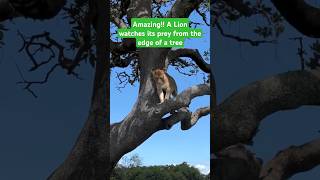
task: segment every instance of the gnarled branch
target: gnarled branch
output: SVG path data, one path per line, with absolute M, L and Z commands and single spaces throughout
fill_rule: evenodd
M 168 54 L 168 58 L 166 64 L 167 67 L 169 65 L 168 61 L 179 58 L 180 57 L 187 57 L 192 59 L 198 66 L 201 70 L 207 73 L 210 73 L 211 71 L 210 64 L 205 61 L 202 57 L 198 50 L 196 49 L 192 49 L 183 48 L 179 49 L 174 49 L 170 50 Z
M 305 144 L 298 146 L 292 146 L 284 150 L 279 152 L 276 156 L 263 167 L 260 176 L 260 180 L 276 180 L 289 179 L 293 175 L 297 173 L 307 171 L 311 169 L 320 164 L 320 139 L 317 139 Z
M 197 7 L 204 1 L 202 0 L 196 0 L 190 1 L 180 0 L 176 0 L 169 13 L 167 17 L 172 18 L 180 18 L 189 17 L 189 16 L 193 10 L 197 9 Z
M 271 0 L 271 1 L 278 10 L 283 17 L 296 29 L 303 34 L 307 36 L 320 38 L 320 24 L 319 20 L 320 16 L 320 9 L 312 6 L 306 3 L 305 0 Z
M 200 118 L 209 114 L 210 112 L 210 107 L 202 107 L 200 108 L 199 108 L 194 112 L 189 115 L 191 115 L 190 118 L 182 120 L 181 123 L 181 129 L 183 130 L 187 130 L 189 129 L 197 123 Z
M 226 148 L 218 153 L 216 157 L 211 157 L 212 161 L 213 179 L 218 180 L 258 180 L 259 175 L 262 163 L 261 159 L 256 158 L 255 155 L 248 150 L 246 148 L 243 144 L 236 144 Z
M 188 106 L 191 102 L 191 100 L 199 96 L 208 95 L 210 94 L 210 88 L 209 84 L 201 84 L 199 85 L 193 86 L 183 91 L 174 99 L 170 99 L 165 101 L 161 104 L 157 104 L 153 105 L 148 104 L 148 99 L 140 97 L 127 117 L 119 123 L 112 124 L 110 132 L 110 145 L 112 150 L 111 155 L 111 164 L 115 164 L 121 157 L 121 156 L 137 147 L 142 143 L 154 133 L 162 129 L 165 129 L 166 127 L 163 120 L 169 121 L 169 125 L 172 125 L 184 119 L 189 116 L 189 112 L 182 109 Z M 162 119 L 167 113 L 175 111 L 174 110 L 178 111 L 174 113 L 170 117 L 166 119 Z
M 284 110 L 295 109 L 304 105 L 320 105 L 320 98 L 319 94 L 320 90 L 320 80 L 319 71 L 293 71 L 276 75 L 263 80 L 258 81 L 240 89 L 231 95 L 218 106 L 217 111 L 217 118 L 214 122 L 213 138 L 214 142 L 213 151 L 217 152 L 222 149 L 231 145 L 238 143 L 250 144 L 259 126 L 261 120 L 277 111 Z
M 181 129 L 183 130 L 187 130 L 189 129 L 197 123 L 200 118 L 209 114 L 210 112 L 210 107 L 201 107 L 203 108 L 198 108 L 195 112 L 191 112 L 186 108 L 182 108 L 175 112 L 170 116 L 162 119 L 163 123 L 161 125 L 159 129 L 161 130 L 164 129 L 169 129 L 175 124 L 179 122 L 181 122 Z

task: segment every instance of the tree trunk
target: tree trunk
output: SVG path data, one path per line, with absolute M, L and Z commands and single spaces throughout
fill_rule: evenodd
M 96 44 L 97 52 L 97 58 L 93 88 L 92 101 L 88 118 L 79 136 L 75 145 L 67 158 L 48 178 L 48 180 L 104 180 L 108 178 L 109 162 L 109 99 L 109 61 L 105 58 L 108 57 L 106 50 L 107 48 L 106 34 L 108 34 L 108 24 L 106 20 L 108 8 L 108 3 L 105 1 L 95 1 L 94 5 L 97 10 L 96 18 L 97 18 L 96 24 L 93 24 L 96 29 L 97 35 L 97 40 Z

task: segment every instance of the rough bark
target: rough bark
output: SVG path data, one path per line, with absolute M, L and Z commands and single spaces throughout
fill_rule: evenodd
M 166 121 L 162 121 L 162 117 L 166 114 L 173 110 L 177 110 L 183 107 L 187 107 L 191 102 L 192 99 L 203 95 L 210 95 L 210 88 L 209 84 L 203 84 L 192 87 L 184 91 L 177 96 L 175 100 L 169 100 L 159 105 L 157 104 L 159 100 L 154 98 L 155 91 L 151 83 L 150 77 L 146 81 L 149 85 L 142 88 L 137 101 L 132 110 L 124 120 L 119 123 L 112 124 L 110 130 L 110 146 L 111 154 L 110 158 L 111 164 L 115 165 L 121 157 L 125 154 L 129 152 L 141 144 L 154 133 L 165 128 L 164 122 Z M 191 116 L 187 116 L 181 112 L 180 111 L 173 113 L 170 117 L 174 122 L 170 126 L 188 117 L 192 120 Z
M 240 144 L 233 145 L 228 147 L 217 153 L 216 157 L 212 157 L 212 169 L 213 173 L 211 177 L 216 180 L 283 180 L 288 179 L 294 175 L 298 173 L 307 171 L 319 165 L 320 163 L 320 140 L 317 139 L 302 145 L 298 146 L 292 146 L 286 149 L 279 152 L 273 159 L 268 162 L 262 167 L 262 159 L 256 158 L 254 154 L 247 150 L 244 145 Z
M 209 84 L 203 84 L 191 87 L 180 93 L 175 100 L 171 99 L 159 105 L 157 104 L 159 100 L 154 89 L 154 85 L 151 76 L 151 70 L 155 68 L 161 68 L 165 67 L 165 60 L 170 50 L 169 48 L 156 49 L 154 48 L 144 48 L 139 51 L 140 83 L 138 98 L 131 111 L 123 120 L 118 123 L 112 124 L 110 128 L 110 162 L 113 167 L 123 155 L 131 151 L 142 143 L 154 133 L 165 128 L 163 116 L 168 113 L 177 110 L 169 118 L 170 126 L 182 120 L 191 120 L 191 115 L 189 111 L 184 111 L 180 108 L 186 107 L 190 104 L 192 99 L 204 95 L 210 95 L 210 88 Z M 168 17 L 188 17 L 190 14 L 202 1 L 181 1 L 176 1 L 168 15 Z M 128 14 L 129 18 L 136 17 L 151 17 L 151 1 L 147 0 L 138 0 L 130 4 L 128 10 Z M 199 114 L 198 118 L 207 113 L 202 110 L 203 114 Z M 192 123 L 196 122 L 197 117 L 194 117 Z
M 202 0 L 176 0 L 170 12 L 169 12 L 167 17 L 172 18 L 181 18 L 188 17 L 191 13 L 194 10 L 204 1 Z
M 252 139 L 256 133 L 259 126 L 260 121 L 266 117 L 278 111 L 285 110 L 295 109 L 305 105 L 320 105 L 320 98 L 319 94 L 320 90 L 320 81 L 319 70 L 314 71 L 295 71 L 279 74 L 266 79 L 255 82 L 238 90 L 220 104 L 217 109 L 217 118 L 214 122 L 213 138 L 214 144 L 212 149 L 214 153 L 219 151 L 231 145 L 239 143 L 247 144 L 251 144 Z
M 260 176 L 260 180 L 278 180 L 289 179 L 292 175 L 309 170 L 320 164 L 320 139 L 315 140 L 300 146 L 292 146 L 284 150 L 279 152 L 274 158 L 263 167 Z
M 218 153 L 218 158 L 213 158 L 212 165 L 211 163 L 213 172 L 212 176 L 214 180 L 258 180 L 262 162 L 261 160 L 255 157 L 255 155 L 245 148 L 245 146 L 241 144 L 237 144 L 229 147 L 225 149 Z
M 109 85 L 109 68 L 109 61 L 106 60 L 107 54 L 106 50 L 107 48 L 107 42 L 105 36 L 108 32 L 109 27 L 106 20 L 108 9 L 108 5 L 107 1 L 95 1 L 94 5 L 97 10 L 97 20 L 95 25 L 97 33 L 97 40 L 96 44 L 97 50 L 97 58 L 93 88 L 92 101 L 88 118 L 71 152 L 64 162 L 47 178 L 50 180 L 104 180 L 109 176 L 108 171 L 110 171 L 109 163 L 109 133 L 108 135 L 109 119 Z

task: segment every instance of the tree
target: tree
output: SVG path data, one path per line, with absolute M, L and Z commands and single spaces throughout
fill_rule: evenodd
M 160 49 L 143 49 L 138 51 L 135 46 L 135 41 L 131 39 L 125 39 L 121 42 L 106 43 L 105 34 L 107 34 L 107 1 L 91 1 L 81 0 L 69 5 L 62 10 L 67 12 L 70 23 L 74 26 L 71 33 L 71 38 L 66 41 L 71 49 L 77 52 L 75 57 L 70 58 L 64 52 L 64 46 L 52 38 L 48 32 L 33 36 L 29 38 L 20 33 L 24 44 L 23 48 L 26 52 L 32 63 L 31 71 L 37 70 L 54 59 L 58 62 L 49 69 L 43 81 L 30 81 L 21 76 L 26 90 L 37 97 L 32 88 L 34 84 L 42 84 L 46 83 L 54 70 L 61 67 L 69 75 L 80 78 L 75 70 L 80 63 L 88 61 L 95 67 L 95 76 L 91 106 L 87 122 L 70 154 L 64 162 L 52 173 L 48 179 L 104 179 L 112 170 L 123 155 L 135 148 L 157 131 L 167 128 L 181 121 L 181 129 L 188 129 L 196 123 L 199 118 L 209 114 L 209 106 L 200 108 L 193 113 L 186 109 L 193 98 L 210 94 L 210 84 L 206 82 L 187 89 L 178 94 L 175 100 L 170 100 L 158 105 L 158 99 L 154 90 L 150 71 L 155 68 L 166 68 L 171 65 L 181 68 L 190 67 L 195 69 L 199 68 L 206 73 L 210 73 L 209 65 L 196 49 L 184 49 L 172 50 L 168 48 Z M 111 1 L 111 22 L 118 27 L 128 27 L 131 17 L 150 17 L 161 16 L 181 18 L 189 16 L 195 9 L 200 14 L 208 10 L 208 3 L 204 4 L 203 1 L 166 1 L 167 4 L 174 3 L 166 15 L 155 9 L 162 6 L 163 2 L 145 0 L 131 1 Z M 139 97 L 136 103 L 126 118 L 119 123 L 110 125 L 105 122 L 109 115 L 105 110 L 109 108 L 109 99 L 102 98 L 109 94 L 109 68 L 110 63 L 110 68 L 117 67 L 124 68 L 130 65 L 134 67 L 133 70 L 134 80 L 129 79 L 129 83 L 140 82 Z M 48 19 L 56 15 L 64 6 L 65 1 L 37 0 L 31 2 L 2 0 L 0 4 L 1 13 L 1 20 L 4 20 L 21 16 L 37 19 Z M 34 55 L 44 49 L 51 53 L 46 61 L 38 61 Z M 110 62 L 106 60 L 106 51 L 109 44 L 111 56 Z M 163 121 L 163 117 L 170 112 L 173 113 Z M 190 62 L 182 58 L 191 58 L 194 62 Z M 30 46 L 36 47 L 35 52 Z M 124 21 L 125 16 L 129 21 Z M 108 135 L 110 131 L 110 143 Z
M 301 70 L 287 72 L 274 75 L 268 78 L 256 81 L 237 90 L 221 102 L 216 108 L 214 112 L 215 118 L 212 124 L 211 145 L 211 163 L 213 171 L 211 175 L 215 179 L 222 180 L 248 179 L 252 180 L 261 179 L 265 180 L 270 179 L 274 180 L 287 179 L 300 172 L 308 171 L 320 164 L 319 147 L 320 149 L 319 138 L 299 146 L 292 146 L 281 151 L 270 161 L 264 163 L 251 152 L 246 146 L 252 144 L 259 127 L 261 121 L 272 114 L 284 110 L 293 110 L 306 105 L 312 105 L 319 106 L 320 102 L 320 96 L 319 61 L 317 41 L 312 43 L 310 51 L 312 55 L 307 62 L 306 51 L 303 45 L 303 35 L 313 38 L 318 36 L 318 25 L 319 9 L 309 4 L 303 0 L 272 0 L 271 3 L 266 1 L 255 1 L 227 0 L 223 1 L 216 1 L 212 4 L 211 9 L 213 16 L 213 24 L 215 31 L 220 33 L 223 38 L 232 39 L 240 43 L 247 43 L 252 46 L 256 46 L 268 43 L 275 43 L 277 39 L 285 30 L 285 21 L 302 34 L 302 36 L 292 39 L 298 41 L 299 46 L 297 55 L 301 62 Z M 237 21 L 249 21 L 250 17 L 255 17 L 258 19 L 257 24 L 247 28 L 254 31 L 245 33 L 248 36 L 253 36 L 254 38 L 243 37 L 239 35 L 231 34 L 227 33 L 223 24 L 224 21 L 230 23 Z
M 190 180 L 188 179 L 197 180 L 201 180 L 208 179 L 208 177 L 204 175 L 201 174 L 198 169 L 189 165 L 186 163 L 181 163 L 181 164 L 173 166 L 174 165 L 166 166 L 155 166 L 143 167 L 129 167 L 117 166 L 114 170 L 112 176 L 111 174 L 111 179 L 119 180 L 120 179 L 145 180 L 143 179 L 158 180 Z
M 77 55 L 73 58 L 66 58 L 62 52 L 57 64 L 53 69 L 59 67 L 66 70 L 68 74 L 77 76 L 74 70 L 80 62 L 89 59 L 96 69 L 90 113 L 86 124 L 69 156 L 61 166 L 51 175 L 48 179 L 103 179 L 109 174 L 120 158 L 126 153 L 137 147 L 154 133 L 167 127 L 161 120 L 166 113 L 176 110 L 170 117 L 166 118 L 170 126 L 181 121 L 181 129 L 188 129 L 197 122 L 200 117 L 209 114 L 210 107 L 203 107 L 192 113 L 186 108 L 194 97 L 211 94 L 212 100 L 211 106 L 212 128 L 211 138 L 212 162 L 215 172 L 210 176 L 216 179 L 270 179 L 286 179 L 299 172 L 306 171 L 319 164 L 319 140 L 315 140 L 297 147 L 291 147 L 282 151 L 271 161 L 263 165 L 244 145 L 251 143 L 261 121 L 266 117 L 277 111 L 295 109 L 304 105 L 319 105 L 320 101 L 319 59 L 319 43 L 312 44 L 313 56 L 307 64 L 311 70 L 304 70 L 304 51 L 302 46 L 298 51 L 301 58 L 301 71 L 286 72 L 269 78 L 252 83 L 237 91 L 218 105 L 216 105 L 214 77 L 211 72 L 210 83 L 199 84 L 181 92 L 176 99 L 167 101 L 161 105 L 157 105 L 158 100 L 155 95 L 150 75 L 150 70 L 157 67 L 184 64 L 180 57 L 190 57 L 203 72 L 210 73 L 210 67 L 196 50 L 188 49 L 145 49 L 137 51 L 134 39 L 125 39 L 121 42 L 110 42 L 110 48 L 111 54 L 110 67 L 127 67 L 134 64 L 133 79 L 127 76 L 130 83 L 139 80 L 139 97 L 128 116 L 119 123 L 110 126 L 103 120 L 108 119 L 108 114 L 101 107 L 109 108 L 108 99 L 101 98 L 108 90 L 109 86 L 101 86 L 101 82 L 109 81 L 109 62 L 105 60 L 108 56 L 105 52 L 109 43 L 103 38 L 108 29 L 106 21 L 107 3 L 103 1 L 90 1 L 89 6 L 85 0 L 76 2 L 78 6 L 67 8 L 69 14 L 76 24 L 75 32 L 80 32 L 80 36 L 75 33 L 70 43 L 77 51 Z M 277 37 L 283 32 L 284 28 L 282 24 L 284 20 L 304 35 L 311 37 L 319 37 L 319 9 L 310 5 L 303 0 L 272 0 L 273 8 L 259 1 L 228 0 L 218 0 L 213 2 L 210 8 L 212 14 L 211 23 L 223 36 L 256 46 L 261 44 L 275 42 L 269 37 Z M 206 23 L 206 17 L 203 12 L 205 8 L 205 1 L 201 0 L 187 1 L 183 0 L 169 1 L 174 3 L 166 15 L 161 11 L 162 1 L 139 0 L 133 1 L 123 0 L 111 2 L 111 20 L 118 28 L 129 26 L 125 18 L 140 17 L 187 17 L 194 11 L 198 12 Z M 64 5 L 64 1 L 35 0 L 25 5 L 25 1 L 9 0 L 0 0 L 0 19 L 4 20 L 21 16 L 41 19 L 52 18 Z M 254 28 L 254 33 L 263 40 L 254 40 L 226 33 L 221 23 L 222 19 L 232 22 L 244 17 L 250 17 L 258 15 L 268 22 L 266 26 L 258 26 Z M 91 56 L 87 41 L 92 39 L 92 35 L 96 35 L 96 42 L 97 57 Z M 47 32 L 39 36 L 45 38 L 49 45 L 61 51 L 61 47 L 52 40 Z M 43 84 L 47 80 L 38 82 L 23 80 L 28 91 L 33 92 L 31 88 L 32 84 Z M 90 24 L 96 33 L 87 37 Z M 27 47 L 38 36 L 29 40 L 24 39 Z M 33 61 L 34 69 L 40 68 L 41 63 Z M 107 133 L 110 132 L 110 144 Z M 89 10 L 82 11 L 87 6 Z M 212 90 L 210 94 L 210 84 Z
M 110 164 L 113 168 L 121 157 L 125 154 L 131 151 L 141 144 L 157 131 L 165 129 L 181 121 L 181 128 L 185 130 L 190 128 L 203 116 L 208 115 L 210 110 L 209 106 L 200 108 L 192 113 L 187 108 L 193 99 L 197 97 L 210 94 L 210 83 L 203 83 L 189 88 L 180 92 L 175 100 L 171 99 L 161 104 L 158 104 L 159 100 L 155 91 L 151 74 L 151 70 L 157 68 L 162 68 L 167 69 L 168 65 L 184 68 L 193 66 L 197 69 L 199 68 L 206 73 L 210 73 L 210 66 L 196 49 L 175 49 L 165 48 L 160 49 L 150 48 L 136 50 L 134 39 L 124 39 L 119 42 L 111 41 L 111 67 L 117 67 L 124 68 L 130 66 L 133 68 L 131 75 L 123 73 L 125 80 L 132 84 L 139 80 L 139 88 L 138 97 L 131 111 L 123 120 L 118 123 L 111 124 L 110 131 Z M 171 1 L 161 2 L 145 0 L 139 0 L 135 1 L 112 1 L 111 6 L 111 21 L 117 28 L 130 27 L 129 23 L 131 18 L 161 17 L 176 18 L 188 17 L 193 11 L 197 10 L 201 14 L 208 9 L 208 3 L 203 1 Z M 191 63 L 181 57 L 192 59 Z M 174 112 L 168 117 L 163 117 L 170 112 Z M 171 9 L 160 9 L 166 5 Z M 172 7 L 169 6 L 173 3 Z
M 74 179 L 78 180 L 83 179 L 105 179 L 108 175 L 106 171 L 108 167 L 108 160 L 109 154 L 107 129 L 109 124 L 107 123 L 109 106 L 108 99 L 105 98 L 109 90 L 108 83 L 109 64 L 107 60 L 107 49 L 109 46 L 105 37 L 109 29 L 107 21 L 108 4 L 107 1 L 82 1 L 76 1 L 75 4 L 70 3 L 64 9 L 70 22 L 73 27 L 68 41 L 70 49 L 76 51 L 74 58 L 69 56 L 64 46 L 50 36 L 50 32 L 45 32 L 28 38 L 19 32 L 24 44 L 21 50 L 25 51 L 30 59 L 32 66 L 30 71 L 35 71 L 41 69 L 45 64 L 55 61 L 52 67 L 50 68 L 42 81 L 33 81 L 25 79 L 21 73 L 22 80 L 20 84 L 25 85 L 25 89 L 34 96 L 37 97 L 33 90 L 33 85 L 38 84 L 46 84 L 53 71 L 59 68 L 66 71 L 66 74 L 79 78 L 76 72 L 77 67 L 82 63 L 89 60 L 95 70 L 94 80 L 92 87 L 92 93 L 91 104 L 87 120 L 74 146 L 66 160 L 47 178 L 51 180 L 58 179 Z M 16 0 L 0 0 L 0 21 L 15 18 L 21 16 L 40 20 L 49 19 L 55 16 L 65 6 L 66 0 L 61 0 L 56 1 L 50 0 L 36 0 L 32 1 Z M 37 55 L 43 51 L 49 54 L 48 59 L 41 62 Z

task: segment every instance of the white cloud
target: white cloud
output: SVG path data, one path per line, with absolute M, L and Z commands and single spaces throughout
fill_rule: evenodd
M 210 170 L 210 167 L 207 166 L 202 164 L 197 164 L 192 166 L 196 168 L 197 168 L 197 170 L 198 168 L 201 173 L 206 175 L 209 174 Z

